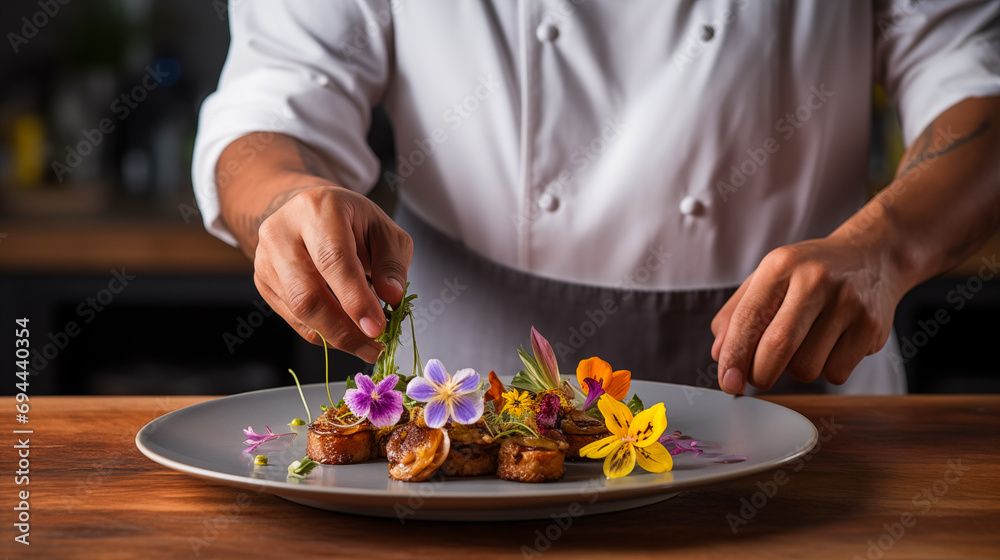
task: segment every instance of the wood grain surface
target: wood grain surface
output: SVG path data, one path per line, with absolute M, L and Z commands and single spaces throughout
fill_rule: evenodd
M 243 558 L 252 560 L 302 558 L 691 558 L 852 558 L 893 559 L 1000 558 L 1000 396 L 930 396 L 876 397 L 798 396 L 767 399 L 803 413 L 820 429 L 821 443 L 804 462 L 729 483 L 689 491 L 656 505 L 624 512 L 577 518 L 566 529 L 547 521 L 489 523 L 401 522 L 314 510 L 273 497 L 198 480 L 151 462 L 136 449 L 133 439 L 140 426 L 166 412 L 206 399 L 202 397 L 33 397 L 29 425 L 14 424 L 14 399 L 3 397 L 1 409 L 10 411 L 3 448 L 3 556 L 10 558 Z M 17 459 L 13 429 L 30 427 L 30 485 L 14 485 Z M 17 490 L 30 489 L 30 546 L 15 543 Z

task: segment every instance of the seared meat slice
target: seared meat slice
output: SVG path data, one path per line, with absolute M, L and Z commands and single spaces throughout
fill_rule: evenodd
M 390 436 L 386 446 L 386 453 L 389 464 L 389 474 L 391 478 L 402 481 L 417 482 L 426 480 L 432 476 L 447 459 L 450 448 L 450 439 L 446 430 L 429 428 L 422 423 L 422 417 L 418 416 L 417 420 L 396 428 Z
M 372 458 L 375 429 L 369 421 L 365 420 L 359 423 L 345 406 L 338 410 L 329 409 L 309 425 L 306 453 L 308 457 L 322 464 L 350 464 L 363 462 Z M 337 417 L 343 415 L 343 420 Z
M 497 474 L 500 478 L 522 482 L 542 482 L 556 480 L 563 476 L 565 455 L 569 446 L 559 433 L 552 431 L 545 437 L 538 438 L 517 436 L 504 439 L 500 448 Z
M 593 418 L 581 410 L 574 410 L 566 415 L 560 426 L 563 434 L 569 445 L 566 457 L 571 460 L 580 459 L 579 451 L 582 447 L 611 435 L 602 419 Z
M 439 469 L 443 474 L 451 476 L 475 476 L 488 474 L 492 475 L 497 472 L 497 461 L 500 444 L 491 437 L 486 429 L 484 421 L 480 420 L 477 424 L 470 425 L 452 424 L 446 428 L 451 442 L 447 458 Z
M 374 439 L 374 447 L 372 453 L 373 457 L 385 458 L 387 453 L 386 448 L 389 439 L 393 431 L 398 427 L 404 425 L 410 421 L 410 415 L 408 409 L 404 408 L 399 421 L 393 426 L 381 428 L 376 428 Z

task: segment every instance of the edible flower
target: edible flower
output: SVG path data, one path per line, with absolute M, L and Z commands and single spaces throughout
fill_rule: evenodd
M 426 403 L 424 410 L 424 421 L 429 428 L 441 428 L 450 420 L 463 424 L 474 424 L 484 413 L 483 395 L 480 389 L 481 378 L 477 372 L 470 368 L 459 370 L 454 377 L 449 374 L 440 360 L 432 359 L 427 362 L 422 376 L 414 377 L 407 385 L 406 393 L 411 399 Z
M 491 371 L 488 378 L 489 379 L 490 387 L 484 396 L 485 400 L 492 403 L 495 411 L 501 411 L 504 405 L 504 401 L 503 394 L 505 390 L 503 385 L 494 371 Z
M 694 453 L 694 456 L 712 460 L 717 463 L 735 463 L 745 461 L 749 458 L 743 455 L 724 454 L 718 443 L 694 439 L 690 436 L 684 435 L 681 431 L 675 431 L 661 435 L 658 440 L 668 450 L 671 455 L 676 455 L 684 453 Z
M 503 394 L 505 402 L 501 412 L 519 418 L 530 412 L 534 401 L 533 395 L 527 391 L 519 391 L 516 389 L 513 389 Z
M 533 353 L 536 361 L 542 372 L 546 377 L 551 388 L 559 387 L 560 379 L 558 367 L 553 349 L 546 339 L 532 326 L 531 329 L 531 341 Z
M 581 456 L 592 458 L 606 458 L 603 467 L 605 475 L 610 479 L 628 475 L 634 468 L 636 461 L 644 469 L 651 472 L 664 472 L 672 469 L 673 464 L 671 455 L 658 440 L 667 425 L 664 404 L 660 403 L 634 416 L 627 406 L 608 394 L 601 396 L 598 406 L 605 419 L 606 426 L 612 435 L 587 445 L 580 450 Z
M 601 395 L 605 394 L 604 386 L 596 379 L 587 377 L 583 380 L 584 384 L 582 386 L 586 395 L 587 395 L 583 410 L 588 410 L 597 403 Z
M 518 350 L 518 354 L 525 367 L 515 375 L 511 383 L 512 386 L 535 393 L 540 393 L 550 389 L 557 389 L 560 385 L 560 377 L 554 353 L 550 343 L 532 326 L 531 335 L 532 355 L 522 348 Z
M 250 425 L 243 431 L 247 439 L 242 444 L 250 446 L 242 451 L 249 454 L 253 453 L 262 445 L 266 443 L 288 435 L 295 436 L 294 432 L 278 434 L 273 433 L 268 426 L 265 426 L 267 434 L 257 434 Z
M 558 395 L 550 392 L 539 395 L 535 402 L 534 411 L 536 425 L 541 429 L 554 429 L 560 408 L 561 401 Z
M 577 368 L 577 378 L 580 386 L 585 394 L 589 394 L 589 387 L 585 380 L 594 379 L 601 383 L 604 391 L 615 400 L 621 400 L 626 397 L 630 386 L 631 372 L 626 370 L 613 371 L 609 363 L 597 357 L 592 357 L 580 362 Z
M 403 396 L 401 392 L 394 389 L 398 381 L 398 375 L 392 374 L 387 376 L 376 384 L 369 376 L 359 373 L 354 377 L 358 388 L 347 389 L 343 399 L 351 411 L 358 418 L 367 418 L 374 426 L 379 428 L 393 426 L 399 421 L 403 410 Z

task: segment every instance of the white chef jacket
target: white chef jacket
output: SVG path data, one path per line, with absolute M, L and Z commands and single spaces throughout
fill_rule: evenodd
M 202 106 L 192 177 L 207 229 L 231 244 L 235 241 L 219 219 L 215 163 L 223 149 L 238 137 L 259 130 L 293 135 L 320 152 L 345 187 L 364 193 L 376 183 L 380 166 L 365 142 L 372 107 L 381 104 L 392 121 L 398 155 L 397 172 L 387 177 L 410 209 L 435 228 L 493 262 L 546 278 L 610 287 L 663 290 L 739 285 L 767 252 L 779 246 L 828 234 L 865 202 L 872 80 L 880 81 L 898 108 L 907 144 L 941 112 L 965 98 L 1000 94 L 1000 2 L 960 0 L 911 2 L 829 1 L 550 1 L 241 1 L 230 5 L 231 47 L 218 88 Z M 645 266 L 654 255 L 668 255 L 663 266 Z M 237 170 L 221 170 L 223 187 Z

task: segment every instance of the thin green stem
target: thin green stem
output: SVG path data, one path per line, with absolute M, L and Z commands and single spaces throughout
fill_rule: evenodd
M 314 330 L 320 337 L 323 342 L 324 349 L 325 365 L 325 376 L 326 388 L 331 408 L 335 407 L 330 390 L 329 381 L 329 367 L 328 346 L 327 342 L 323 336 L 319 331 Z
M 288 371 L 292 375 L 295 382 L 304 407 L 310 422 L 312 421 L 311 417 L 306 400 L 299 381 L 296 374 L 293 370 L 289 368 Z

